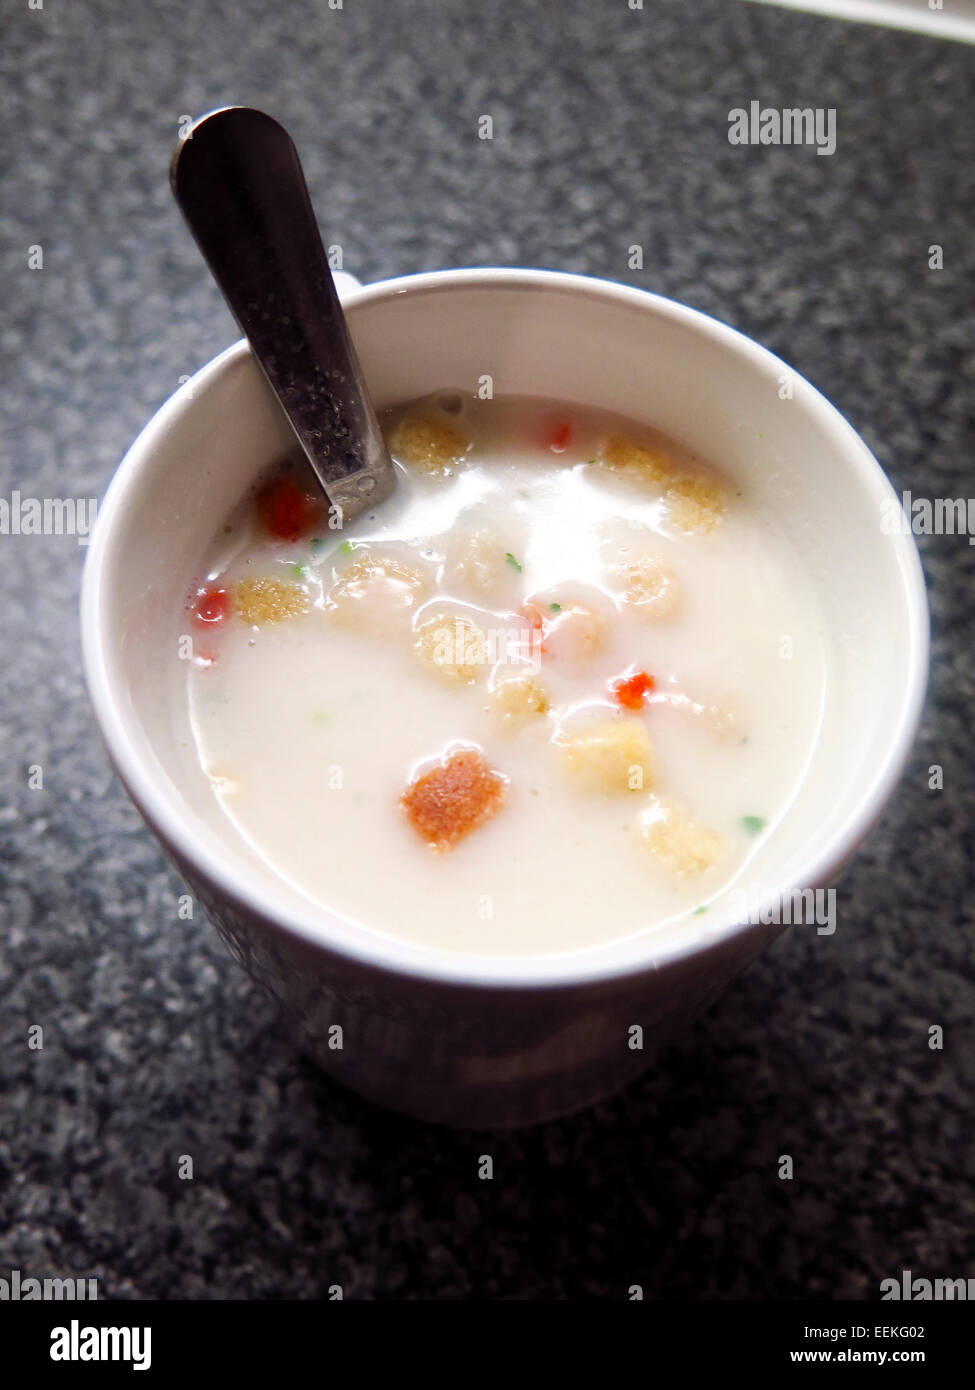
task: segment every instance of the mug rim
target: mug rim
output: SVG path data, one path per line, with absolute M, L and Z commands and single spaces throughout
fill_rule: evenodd
M 156 410 L 126 452 L 99 505 L 84 568 L 81 597 L 82 656 L 90 697 L 108 754 L 128 794 L 155 833 L 228 901 L 268 926 L 323 954 L 332 954 L 360 966 L 415 980 L 470 988 L 537 989 L 591 985 L 638 976 L 698 956 L 757 932 L 768 932 L 759 914 L 746 921 L 725 920 L 704 940 L 677 935 L 667 944 L 654 945 L 652 927 L 638 928 L 626 937 L 572 951 L 520 956 L 480 956 L 424 946 L 365 926 L 361 940 L 338 939 L 329 925 L 343 915 L 309 901 L 307 913 L 281 912 L 261 875 L 228 872 L 219 853 L 184 832 L 176 805 L 142 762 L 129 737 L 125 715 L 109 676 L 103 653 L 106 559 L 128 499 L 137 491 L 141 470 L 183 409 L 249 356 L 248 342 L 240 338 L 199 369 Z M 698 310 L 653 293 L 600 278 L 550 270 L 475 268 L 426 272 L 375 282 L 343 295 L 343 304 L 355 307 L 407 294 L 421 295 L 446 289 L 564 290 L 663 316 L 748 359 L 753 368 L 776 377 L 783 368 L 804 385 L 810 408 L 816 410 L 836 446 L 862 483 L 883 484 L 896 499 L 890 480 L 861 437 L 830 401 L 783 360 L 739 331 Z M 929 616 L 923 572 L 913 534 L 899 530 L 886 538 L 893 545 L 906 599 L 908 670 L 895 729 L 885 756 L 849 813 L 824 844 L 811 852 L 802 887 L 821 886 L 831 880 L 880 815 L 903 772 L 920 722 L 928 678 Z M 610 945 L 624 950 L 623 958 L 602 964 L 589 959 Z M 761 907 L 771 906 L 798 888 L 782 886 L 767 894 Z

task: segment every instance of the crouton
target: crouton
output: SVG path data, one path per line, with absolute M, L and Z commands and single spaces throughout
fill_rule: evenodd
M 655 801 L 644 815 L 641 824 L 642 841 L 652 854 L 663 861 L 678 876 L 696 875 L 704 872 L 716 862 L 722 850 L 722 841 L 717 834 L 695 821 L 680 806 Z
M 599 590 L 592 586 L 574 586 L 575 592 L 567 594 L 562 588 L 529 598 L 520 611 L 541 641 L 541 653 L 545 658 L 575 666 L 582 666 L 591 662 L 606 646 L 612 620 L 615 615 L 615 605 Z
M 428 588 L 428 578 L 415 567 L 397 558 L 375 554 L 364 554 L 340 572 L 326 595 L 326 611 L 332 619 L 345 626 L 378 635 L 386 635 L 407 622 L 412 610 Z
M 401 803 L 412 825 L 433 849 L 442 850 L 449 848 L 495 815 L 502 805 L 507 787 L 507 780 L 489 767 L 480 751 L 473 748 L 464 748 L 446 757 L 440 764 L 411 783 L 403 793 Z
M 476 623 L 465 617 L 441 612 L 424 621 L 416 630 L 414 649 L 419 657 L 438 675 L 449 684 L 473 684 L 487 670 L 488 652 L 486 635 Z
M 612 471 L 635 483 L 659 489 L 673 476 L 676 470 L 672 460 L 661 449 L 652 449 L 625 436 L 613 435 L 604 442 L 593 462 Z
M 655 557 L 646 557 L 619 567 L 619 572 L 624 582 L 623 602 L 637 611 L 639 616 L 654 620 L 669 618 L 680 609 L 682 595 L 681 586 L 670 566 L 664 561 Z
M 666 489 L 665 498 L 670 519 L 681 531 L 709 533 L 720 521 L 726 509 L 726 497 L 724 489 L 715 481 L 700 475 L 686 474 L 675 479 Z
M 550 712 L 551 705 L 547 691 L 539 681 L 529 677 L 523 677 L 503 681 L 490 692 L 490 707 L 505 731 L 510 732 L 543 718 Z
M 481 597 L 492 597 L 517 578 L 517 572 L 508 557 L 509 553 L 495 530 L 490 527 L 480 527 L 461 533 L 456 539 L 452 565 L 454 575 L 460 584 Z
M 588 663 L 605 647 L 608 631 L 607 617 L 583 603 L 572 603 L 553 615 L 545 630 L 543 651 L 547 657 L 577 665 Z
M 393 430 L 388 446 L 393 456 L 409 468 L 427 475 L 449 476 L 461 462 L 471 447 L 471 441 L 431 405 L 413 407 L 403 415 Z
M 687 471 L 662 449 L 648 447 L 624 436 L 614 435 L 606 440 L 593 462 L 637 484 L 648 487 L 663 494 L 672 523 L 685 532 L 710 532 L 718 522 L 726 509 L 725 491 L 719 482 L 702 474 Z
M 304 614 L 309 606 L 308 596 L 303 586 L 273 578 L 256 578 L 237 582 L 233 587 L 233 598 L 234 610 L 246 623 L 256 626 L 273 623 Z
M 653 786 L 654 772 L 652 748 L 643 724 L 638 719 L 610 718 L 588 725 L 559 743 L 564 766 L 571 778 L 584 790 L 595 793 L 622 794 L 645 791 Z

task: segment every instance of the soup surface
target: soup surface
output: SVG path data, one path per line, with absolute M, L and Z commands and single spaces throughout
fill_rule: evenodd
M 309 486 L 302 464 L 282 463 L 244 500 L 215 540 L 188 595 L 188 700 L 199 759 L 229 820 L 272 868 L 317 903 L 378 932 L 460 952 L 517 955 L 578 950 L 705 912 L 712 897 L 747 873 L 748 858 L 790 804 L 815 744 L 824 698 L 828 654 L 818 603 L 773 517 L 719 471 L 630 420 L 529 397 L 481 401 L 446 392 L 388 413 L 383 425 L 401 478 L 396 497 L 345 531 Z

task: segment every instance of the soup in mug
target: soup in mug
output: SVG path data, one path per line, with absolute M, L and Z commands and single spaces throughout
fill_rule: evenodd
M 288 460 L 271 471 L 226 521 L 191 585 L 184 622 L 192 641 L 186 690 L 198 756 L 228 821 L 274 870 L 316 903 L 377 932 L 463 953 L 515 956 L 578 950 L 706 913 L 709 901 L 745 874 L 749 858 L 791 803 L 812 753 L 824 704 L 827 656 L 823 619 L 797 556 L 773 516 L 715 466 L 632 421 L 558 402 L 518 397 L 481 401 L 450 391 L 388 411 L 382 424 L 400 477 L 396 496 L 346 530 L 317 491 L 305 464 Z

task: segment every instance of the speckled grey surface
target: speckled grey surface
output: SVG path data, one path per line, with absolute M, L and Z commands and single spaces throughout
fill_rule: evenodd
M 956 536 L 922 542 L 935 626 L 933 682 L 921 739 L 895 801 L 844 881 L 836 936 L 794 931 L 780 941 L 646 1078 L 614 1101 L 573 1119 L 502 1137 L 449 1133 L 382 1114 L 330 1085 L 283 1040 L 274 1009 L 234 967 L 208 928 L 176 920 L 177 881 L 109 771 L 89 713 L 79 665 L 76 609 L 83 550 L 69 538 L 0 536 L 0 1037 L 0 1272 L 95 1274 L 103 1297 L 313 1299 L 338 1282 L 348 1298 L 620 1298 L 637 1282 L 649 1298 L 876 1298 L 880 1279 L 904 1268 L 934 1276 L 975 1275 L 973 968 L 973 549 Z M 165 169 L 180 117 L 235 100 L 266 106 L 293 130 L 326 231 L 361 279 L 450 265 L 533 264 L 605 275 L 676 296 L 759 338 L 819 385 L 862 432 L 899 487 L 933 497 L 972 491 L 975 49 L 725 0 L 647 0 L 641 13 L 620 0 L 347 1 L 340 12 L 320 0 L 187 0 L 136 7 L 90 0 L 33 11 L 12 0 L 3 9 L 1 496 L 99 496 L 130 439 L 177 383 L 236 335 L 171 202 Z M 730 147 L 728 110 L 749 103 L 837 107 L 838 151 Z M 494 1154 L 495 1181 L 477 1181 L 477 1155 Z M 627 247 L 645 245 L 646 270 L 627 270 Z M 494 118 L 494 142 L 475 140 L 477 116 Z M 176 1157 L 194 1155 L 194 1181 L 177 1179 Z M 795 1181 L 777 1179 L 781 1153 L 795 1157 Z M 944 766 L 944 790 L 927 790 L 931 763 Z M 28 246 L 43 246 L 44 270 L 27 270 Z M 944 245 L 944 270 L 928 270 L 930 244 Z M 944 1050 L 928 1048 L 930 1025 L 944 1027 Z M 25 1046 L 34 1024 L 44 1027 L 43 1051 Z M 33 764 L 43 766 L 44 790 L 27 788 Z

